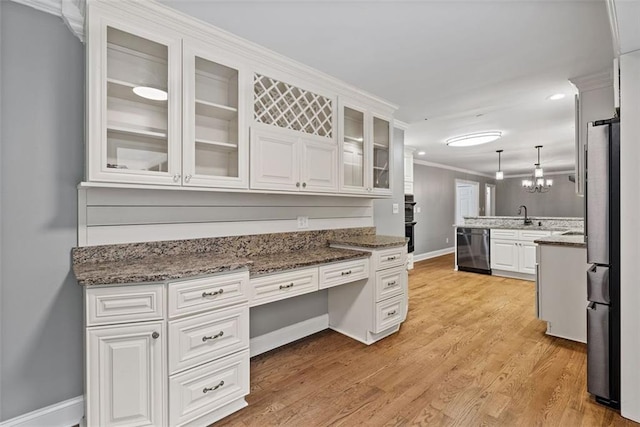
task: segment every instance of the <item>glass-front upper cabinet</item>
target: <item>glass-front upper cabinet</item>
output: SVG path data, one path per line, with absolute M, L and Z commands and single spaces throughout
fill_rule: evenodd
M 339 124 L 340 132 L 339 132 L 342 148 L 342 168 L 341 172 L 342 176 L 341 182 L 343 191 L 357 193 L 370 191 L 370 180 L 368 170 L 370 145 L 368 136 L 367 115 L 365 110 L 345 104 L 341 104 L 340 109 Z
M 180 38 L 168 37 L 166 32 L 153 32 L 143 26 L 127 27 L 111 23 L 108 18 L 100 16 L 101 24 L 91 27 L 88 50 L 90 68 L 88 73 L 89 111 L 88 180 L 180 185 L 181 181 L 180 116 L 181 93 L 180 80 Z
M 373 186 L 374 192 L 381 193 L 389 193 L 391 190 L 390 183 L 392 156 L 392 147 L 391 140 L 392 136 L 391 121 L 374 115 L 373 118 Z
M 184 91 L 183 116 L 183 185 L 200 186 L 214 186 L 247 188 L 248 182 L 247 152 L 244 121 L 244 116 L 238 112 L 243 110 L 245 100 L 242 81 L 243 75 L 239 70 L 239 66 L 230 64 L 228 60 L 212 57 L 210 48 L 201 45 L 197 42 L 185 40 L 183 46 L 184 61 L 183 66 Z

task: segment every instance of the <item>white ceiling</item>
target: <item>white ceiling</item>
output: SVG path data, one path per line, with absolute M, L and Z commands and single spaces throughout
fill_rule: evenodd
M 496 149 L 503 149 L 503 169 L 507 175 L 530 172 L 536 159 L 535 145 L 544 145 L 541 162 L 547 171 L 570 170 L 574 162 L 574 89 L 567 79 L 601 71 L 611 66 L 613 51 L 605 0 L 557 1 L 481 1 L 347 1 L 325 0 L 273 1 L 161 0 L 163 3 L 346 81 L 399 105 L 396 118 L 409 123 L 405 144 L 426 151 L 425 160 L 485 173 L 493 173 L 497 166 Z M 448 148 L 443 141 L 451 136 L 483 130 L 502 130 L 505 136 L 496 142 L 473 148 Z M 568 95 L 562 101 L 550 101 L 545 98 L 558 91 Z

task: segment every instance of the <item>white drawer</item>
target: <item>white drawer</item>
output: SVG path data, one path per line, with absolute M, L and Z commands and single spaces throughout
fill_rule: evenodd
M 519 230 L 519 240 L 524 241 L 532 242 L 542 237 L 550 236 L 552 231 L 538 230 Z
M 491 239 L 498 239 L 515 240 L 519 240 L 519 235 L 518 230 L 514 229 L 490 229 L 490 235 Z
M 323 289 L 348 283 L 367 278 L 369 277 L 369 260 L 366 258 L 352 261 L 336 263 L 319 267 L 319 289 Z
M 251 293 L 250 306 L 255 306 L 315 291 L 319 290 L 318 273 L 318 267 L 285 273 L 281 273 L 255 278 L 250 280 Z
M 103 325 L 117 323 L 152 320 L 161 320 L 164 316 L 164 284 L 155 284 L 153 285 L 130 285 L 96 288 L 89 287 L 85 288 L 86 313 L 86 322 L 87 326 Z
M 395 268 L 376 272 L 375 291 L 376 289 L 376 301 L 381 301 L 394 296 L 402 294 L 405 288 L 404 283 L 407 272 L 404 267 L 399 267 Z
M 407 249 L 405 245 L 401 247 L 396 247 L 388 249 L 381 250 L 377 250 L 373 252 L 373 256 L 376 261 L 376 271 L 385 269 L 397 266 L 404 266 L 406 263 L 407 253 Z
M 246 270 L 241 272 L 221 274 L 203 278 L 170 283 L 168 287 L 168 312 L 170 318 L 234 304 L 247 302 L 249 293 L 249 274 Z
M 404 295 L 399 295 L 376 304 L 375 311 L 375 328 L 374 333 L 378 333 L 395 326 L 401 323 L 404 316 L 403 310 L 405 309 L 405 299 Z
M 180 426 L 209 413 L 248 394 L 249 390 L 249 350 L 241 352 L 171 377 L 169 383 L 169 426 Z
M 247 303 L 239 307 L 228 308 L 169 322 L 169 368 L 170 374 L 225 356 L 242 349 L 249 348 L 249 308 Z

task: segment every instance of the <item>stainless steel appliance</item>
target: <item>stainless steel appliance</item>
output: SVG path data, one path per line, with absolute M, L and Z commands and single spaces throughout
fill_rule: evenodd
M 416 222 L 414 220 L 414 208 L 416 204 L 413 195 L 405 195 L 405 237 L 409 238 L 408 247 L 408 253 L 414 253 L 415 235 L 415 226 Z
M 490 230 L 479 228 L 457 228 L 456 234 L 457 252 L 457 263 L 459 271 L 466 271 L 487 274 L 491 274 L 490 261 Z
M 585 156 L 586 160 L 585 241 L 587 245 L 587 263 L 591 264 L 587 272 L 587 290 L 588 294 L 587 321 L 587 388 L 599 403 L 618 408 L 620 399 L 620 246 L 620 155 L 619 151 L 620 129 L 619 118 L 589 123 Z

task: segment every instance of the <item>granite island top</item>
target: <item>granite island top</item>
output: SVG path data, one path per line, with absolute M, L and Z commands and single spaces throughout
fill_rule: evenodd
M 549 236 L 538 239 L 534 241 L 534 243 L 542 245 L 566 246 L 573 247 L 577 247 L 586 248 L 586 244 L 584 241 L 584 235 L 557 235 Z
M 362 236 L 357 236 L 334 239 L 329 240 L 329 244 L 334 244 L 367 248 L 382 248 L 403 246 L 408 243 L 408 238 L 395 236 L 373 235 L 364 235 Z
M 569 230 L 565 227 L 553 226 L 544 226 L 546 225 L 539 226 L 536 224 L 528 225 L 520 224 L 516 225 L 512 224 L 502 224 L 498 225 L 490 224 L 486 225 L 476 224 L 454 224 L 453 227 L 460 228 L 487 229 L 506 229 L 529 230 L 554 231 L 565 231 Z

